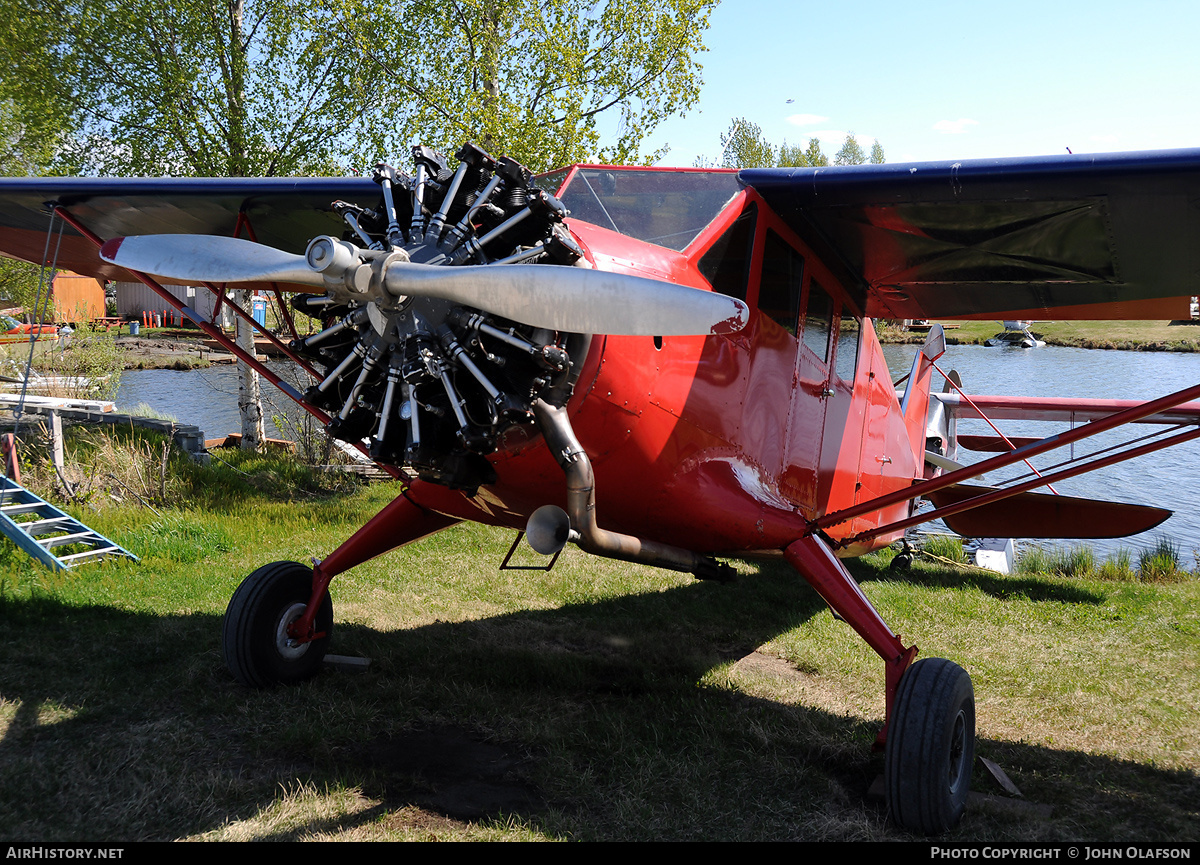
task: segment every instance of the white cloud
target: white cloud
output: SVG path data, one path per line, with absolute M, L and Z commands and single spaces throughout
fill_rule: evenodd
M 963 118 L 956 120 L 941 120 L 935 123 L 932 128 L 937 131 L 944 134 L 962 134 L 968 131 L 967 127 L 975 125 L 979 125 L 979 121 Z
M 821 123 L 829 119 L 828 117 L 812 114 L 802 114 L 791 115 L 786 118 L 787 122 L 797 126 L 807 126 Z

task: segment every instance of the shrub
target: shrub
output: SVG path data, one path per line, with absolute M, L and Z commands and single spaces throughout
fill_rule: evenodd
M 1139 554 L 1138 576 L 1142 581 L 1157 582 L 1178 581 L 1189 575 L 1181 566 L 1179 548 L 1166 537 L 1159 537 L 1154 547 L 1148 550 L 1144 550 Z

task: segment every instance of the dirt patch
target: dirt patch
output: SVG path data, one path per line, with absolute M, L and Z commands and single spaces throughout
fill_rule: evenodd
M 516 746 L 484 742 L 459 729 L 440 727 L 372 741 L 355 754 L 354 759 L 385 785 L 381 797 L 393 807 L 414 806 L 459 820 L 471 820 L 515 813 L 526 814 L 546 807 L 541 794 L 527 777 L 532 765 L 528 755 Z
M 125 369 L 188 369 L 202 367 L 227 359 L 232 360 L 232 356 L 222 352 L 215 352 L 200 341 L 202 335 L 198 334 L 196 339 L 186 339 L 162 337 L 128 336 L 118 337 L 117 344 L 123 355 Z
M 741 658 L 736 662 L 735 667 L 746 671 L 759 673 L 781 678 L 794 679 L 801 679 L 806 678 L 806 673 L 798 669 L 790 662 L 781 658 L 767 655 L 755 651 Z

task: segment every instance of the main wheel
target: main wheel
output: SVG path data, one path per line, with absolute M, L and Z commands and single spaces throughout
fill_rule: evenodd
M 333 624 L 332 604 L 328 591 L 324 594 L 314 621 L 315 630 L 326 635 L 308 643 L 296 643 L 288 637 L 287 627 L 303 614 L 312 590 L 312 569 L 296 562 L 276 562 L 257 569 L 242 582 L 232 597 L 224 617 L 222 633 L 223 654 L 227 665 L 236 678 L 245 685 L 258 688 L 300 682 L 316 673 L 326 652 Z
M 932 835 L 949 830 L 957 824 L 965 808 L 974 756 L 975 716 L 973 690 L 969 675 L 959 666 L 945 659 L 930 658 L 917 661 L 902 676 L 897 691 L 891 719 L 888 724 L 884 776 L 890 815 L 899 826 L 909 831 Z

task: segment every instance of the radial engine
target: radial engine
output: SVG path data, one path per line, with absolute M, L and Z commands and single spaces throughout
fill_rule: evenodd
M 320 332 L 292 343 L 293 349 L 317 366 L 324 377 L 305 392 L 304 399 L 332 415 L 326 431 L 341 441 L 366 443 L 371 457 L 384 463 L 411 467 L 422 479 L 474 493 L 478 486 L 495 481 L 495 472 L 485 456 L 499 448 L 502 435 L 532 430 L 535 400 L 562 407 L 569 397 L 590 337 L 532 327 L 439 298 L 398 296 L 370 288 L 384 283 L 387 268 L 399 262 L 446 266 L 548 263 L 585 266 L 584 252 L 561 222 L 568 213 L 556 197 L 536 185 L 529 170 L 510 158 L 495 159 L 469 142 L 455 154 L 456 166 L 430 147 L 413 147 L 415 171 L 412 177 L 380 162 L 372 175 L 381 188 L 381 201 L 374 210 L 339 200 L 332 205 L 349 226 L 341 239 L 319 238 L 308 245 L 308 264 L 325 272 L 326 294 L 296 294 L 293 308 L 326 323 Z M 334 260 L 355 262 L 355 266 L 324 267 Z

